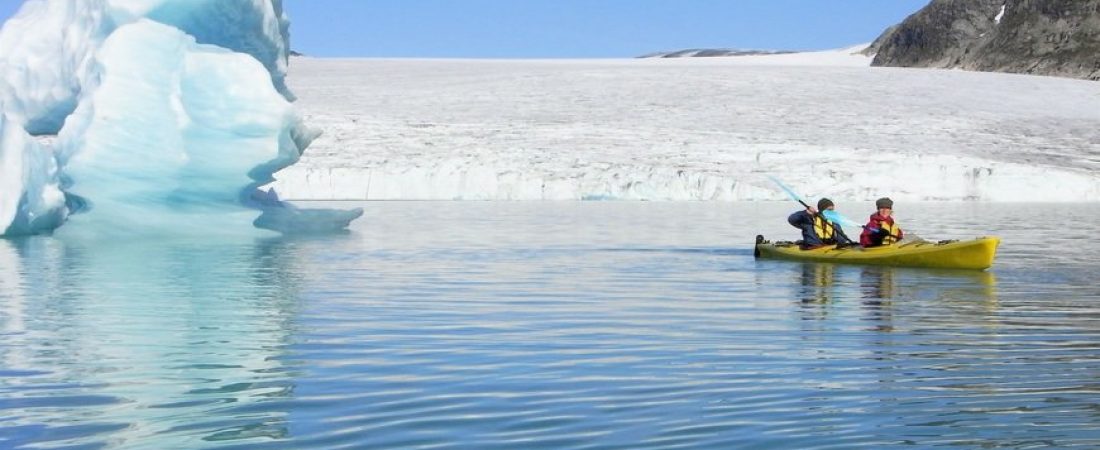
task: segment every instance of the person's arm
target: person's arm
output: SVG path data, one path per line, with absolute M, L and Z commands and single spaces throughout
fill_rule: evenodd
M 860 245 L 864 247 L 868 247 L 873 245 L 873 229 L 875 229 L 877 225 L 875 221 L 872 218 L 863 229 L 860 235 Z
M 799 211 L 792 214 L 788 217 L 788 223 L 796 228 L 801 228 L 804 224 L 812 222 L 812 218 L 807 211 Z

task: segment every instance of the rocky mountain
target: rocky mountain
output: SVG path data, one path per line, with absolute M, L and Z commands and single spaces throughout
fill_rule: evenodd
M 876 54 L 872 66 L 955 68 L 971 70 L 1022 73 L 1100 80 L 1100 0 L 933 0 L 929 5 L 883 33 L 868 50 Z

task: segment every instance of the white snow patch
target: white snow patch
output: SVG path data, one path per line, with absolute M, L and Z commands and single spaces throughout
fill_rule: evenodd
M 1007 4 L 1003 4 L 994 19 L 996 24 L 1000 24 L 1005 14 L 1007 8 Z
M 804 52 L 758 55 L 749 55 L 718 57 L 730 64 L 761 66 L 817 66 L 866 67 L 870 66 L 874 56 L 869 56 L 862 53 L 871 44 L 861 44 L 855 46 L 839 49 L 811 52 Z
M 699 50 L 687 52 L 676 52 L 678 56 L 674 58 L 652 58 L 655 59 L 681 59 L 708 58 L 728 60 L 736 64 L 761 65 L 834 66 L 870 66 L 873 56 L 864 55 L 863 52 L 869 47 L 869 43 L 838 49 L 809 52 L 796 52 L 711 56 L 698 56 L 708 50 Z

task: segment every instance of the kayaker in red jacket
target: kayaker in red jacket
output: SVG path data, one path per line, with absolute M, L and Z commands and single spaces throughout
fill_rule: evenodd
M 888 245 L 898 242 L 903 236 L 903 232 L 900 227 L 896 224 L 892 216 L 892 209 L 893 203 L 891 199 L 883 197 L 877 200 L 876 203 L 877 212 L 871 215 L 868 223 L 861 234 L 860 239 L 861 246 L 866 247 L 872 247 L 884 245 Z

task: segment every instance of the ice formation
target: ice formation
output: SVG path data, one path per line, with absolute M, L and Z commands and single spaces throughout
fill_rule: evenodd
M 65 218 L 66 213 L 64 196 L 60 189 L 56 161 L 51 154 L 26 133 L 21 124 L 0 114 L 0 235 L 30 234 L 37 230 L 56 228 Z
M 75 109 L 83 81 L 94 75 L 96 51 L 117 28 L 143 19 L 150 19 L 173 26 L 195 37 L 199 43 L 215 45 L 254 56 L 268 68 L 273 84 L 289 99 L 293 99 L 285 87 L 288 23 L 279 0 L 27 0 L 18 13 L 6 22 L 0 35 L 0 94 L 6 111 L 25 121 L 27 130 L 33 134 L 57 134 L 65 118 Z
M 296 162 L 316 133 L 307 128 L 289 102 L 293 97 L 286 88 L 287 23 L 279 0 L 29 0 L 0 32 L 0 98 L 4 114 L 33 135 L 59 135 L 55 147 L 17 152 L 21 155 L 38 154 L 47 160 L 12 156 L 18 149 L 2 148 L 5 173 L 30 172 L 19 185 L 6 179 L 0 195 L 0 234 L 26 234 L 54 229 L 67 214 L 86 233 L 223 232 L 261 227 L 286 233 L 326 231 L 345 228 L 361 211 L 304 211 L 280 201 L 274 193 L 261 190 L 276 171 Z M 66 192 L 67 202 L 57 202 L 57 186 Z M 21 207 L 5 216 L 18 197 Z M 5 143 L 18 133 L 6 130 Z
M 319 200 L 593 200 L 597 199 L 701 201 L 785 200 L 765 175 L 781 176 L 804 194 L 860 202 L 888 195 L 897 200 L 1022 202 L 1100 201 L 1100 107 L 1100 84 L 1068 79 L 954 71 L 871 68 L 867 56 L 846 51 L 721 58 L 520 61 L 436 60 L 360 60 L 296 59 L 289 79 L 303 114 L 325 131 L 299 163 L 276 174 L 275 189 L 285 198 Z

